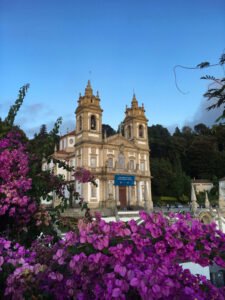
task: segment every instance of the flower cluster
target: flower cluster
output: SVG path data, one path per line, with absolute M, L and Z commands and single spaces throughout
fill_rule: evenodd
M 94 182 L 94 177 L 89 170 L 86 169 L 81 167 L 78 167 L 75 171 L 73 175 L 76 178 L 74 179 L 82 183 L 93 182 Z
M 29 169 L 28 166 L 29 160 L 24 145 L 20 141 L 20 133 L 11 131 L 5 138 L 0 140 L 0 216 L 10 218 L 14 221 L 16 226 L 20 225 L 23 226 L 27 224 L 30 220 L 31 215 L 36 211 L 36 205 L 30 198 L 27 193 L 31 188 L 32 180 L 28 177 L 28 173 Z
M 46 295 L 54 299 L 197 299 L 225 299 L 225 288 L 215 288 L 204 276 L 190 274 L 189 270 L 183 268 L 180 263 L 188 261 L 193 261 L 203 266 L 210 265 L 213 261 L 224 267 L 223 254 L 225 250 L 225 235 L 215 228 L 215 224 L 205 225 L 187 215 L 171 215 L 169 219 L 160 214 L 148 214 L 143 211 L 140 215 L 142 221 L 139 225 L 134 219 L 127 223 L 121 222 L 115 222 L 107 223 L 98 216 L 93 222 L 87 223 L 80 221 L 78 225 L 78 232 L 68 232 L 64 239 L 54 244 L 48 239 L 42 242 L 41 240 L 34 245 L 30 254 L 31 258 L 24 263 L 17 262 L 17 266 L 7 279 L 5 290 L 5 296 L 17 299 L 23 299 L 24 295 L 28 297 Z M 43 259 L 43 252 L 47 253 L 48 259 Z M 17 298 L 12 295 L 15 291 L 14 286 L 17 290 Z

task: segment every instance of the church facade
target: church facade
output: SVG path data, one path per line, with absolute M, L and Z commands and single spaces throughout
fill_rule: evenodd
M 79 192 L 88 204 L 90 208 L 114 208 L 116 205 L 123 209 L 130 207 L 143 208 L 150 211 L 153 207 L 151 191 L 151 179 L 149 158 L 148 127 L 144 106 L 140 106 L 134 94 L 130 107 L 126 107 L 123 123 L 123 130 L 119 133 L 109 136 L 102 132 L 102 115 L 103 111 L 101 107 L 99 95 L 94 94 L 89 80 L 84 95 L 80 95 L 75 113 L 76 124 L 75 130 L 61 137 L 60 140 L 59 150 L 54 152 L 54 157 L 67 162 L 70 166 L 79 167 L 83 167 L 91 171 L 96 180 L 97 187 L 90 183 L 83 184 L 75 182 L 76 191 Z M 72 176 L 68 171 L 63 171 L 54 165 L 55 174 L 63 174 L 67 181 L 74 181 Z M 123 180 L 119 183 L 115 181 L 115 176 L 119 176 L 123 179 L 133 180 L 133 185 L 126 184 Z

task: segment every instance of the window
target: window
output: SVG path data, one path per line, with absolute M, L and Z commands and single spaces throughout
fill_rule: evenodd
M 143 138 L 144 136 L 144 130 L 143 125 L 139 125 L 139 137 Z
M 108 162 L 107 166 L 110 168 L 113 168 L 113 158 L 108 158 Z
M 130 160 L 129 164 L 129 168 L 130 170 L 134 170 L 134 160 Z
M 128 124 L 127 131 L 128 138 L 131 138 L 131 126 L 129 125 Z
M 82 128 L 82 116 L 79 116 L 79 129 L 81 132 Z
M 121 152 L 118 157 L 118 168 L 123 169 L 125 168 L 125 159 L 123 154 Z
M 90 126 L 91 130 L 96 130 L 96 116 L 95 115 L 91 115 L 90 122 Z
M 97 196 L 97 187 L 95 185 L 91 184 L 91 198 L 96 198 Z
M 96 157 L 91 157 L 90 160 L 90 166 L 93 168 L 95 168 L 97 164 L 96 161 Z
M 142 161 L 140 163 L 140 169 L 141 171 L 145 171 L 145 163 L 146 162 Z

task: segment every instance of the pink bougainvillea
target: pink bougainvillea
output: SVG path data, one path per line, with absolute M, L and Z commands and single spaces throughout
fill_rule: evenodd
M 20 134 L 17 132 L 9 132 L 5 138 L 0 140 L 0 216 L 6 216 L 12 219 L 15 223 L 15 226 L 19 224 L 23 226 L 29 222 L 31 216 L 36 209 L 36 205 L 30 198 L 27 193 L 31 188 L 32 180 L 28 177 L 29 165 L 28 167 L 29 162 L 28 155 L 24 146 L 20 141 Z
M 86 169 L 81 167 L 77 167 L 73 175 L 77 181 L 82 182 L 80 183 L 85 183 L 94 181 L 94 177 L 89 170 Z
M 64 239 L 55 244 L 51 244 L 51 239 L 36 241 L 30 252 L 20 251 L 19 257 L 16 250 L 11 250 L 8 240 L 4 242 L 0 254 L 0 260 L 9 261 L 8 256 L 17 257 L 13 262 L 15 269 L 7 278 L 5 291 L 5 297 L 12 299 L 23 299 L 23 295 L 34 296 L 48 295 L 49 299 L 166 299 L 225 299 L 225 288 L 216 288 L 203 276 L 191 274 L 189 270 L 183 268 L 179 263 L 189 261 L 197 263 L 203 266 L 209 265 L 214 261 L 224 266 L 223 254 L 225 250 L 225 235 L 215 228 L 215 224 L 205 225 L 187 215 L 177 215 L 167 219 L 161 214 L 148 214 L 143 211 L 140 215 L 142 223 L 138 225 L 134 220 L 127 223 L 121 222 L 115 222 L 107 223 L 99 217 L 91 223 L 79 222 L 78 232 L 68 232 Z M 17 296 L 22 298 L 14 298 L 15 292 Z M 42 256 L 46 252 L 46 259 Z

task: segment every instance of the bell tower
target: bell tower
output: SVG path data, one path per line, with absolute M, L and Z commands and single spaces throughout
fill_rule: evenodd
M 90 80 L 88 80 L 87 87 L 86 85 L 84 96 L 79 96 L 78 102 L 78 106 L 75 112 L 76 118 L 76 128 L 75 132 L 76 140 L 76 144 L 86 141 L 87 142 L 95 141 L 96 142 L 102 142 L 102 113 L 103 111 L 100 106 L 100 99 L 97 91 L 96 95 L 93 95 L 93 91 L 91 85 Z
M 124 132 L 125 136 L 128 140 L 132 141 L 140 147 L 144 149 L 148 149 L 149 148 L 148 139 L 148 128 L 147 124 L 148 120 L 145 115 L 145 111 L 143 103 L 141 107 L 140 107 L 136 98 L 135 94 L 133 94 L 133 97 L 131 103 L 131 107 L 126 107 L 124 123 Z

